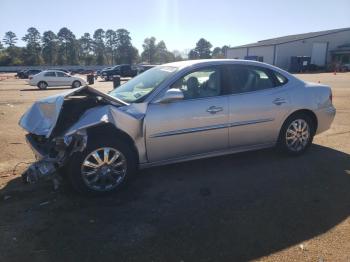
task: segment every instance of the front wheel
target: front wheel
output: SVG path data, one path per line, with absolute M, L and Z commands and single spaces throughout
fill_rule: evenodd
M 285 122 L 281 130 L 278 142 L 278 147 L 284 152 L 290 155 L 299 155 L 305 152 L 312 142 L 315 131 L 315 127 L 313 122 L 311 118 L 307 115 L 302 114 L 298 114 L 288 118 Z
M 136 170 L 137 161 L 136 160 L 130 146 L 122 141 L 113 141 L 118 138 L 109 137 L 104 138 L 100 137 L 89 137 L 89 141 L 86 149 L 82 152 L 76 152 L 70 159 L 66 169 L 68 171 L 68 175 L 73 186 L 77 191 L 92 195 L 104 195 L 115 191 L 119 191 L 128 181 Z
M 81 85 L 80 81 L 74 81 L 72 85 L 72 88 L 77 88 L 81 86 Z

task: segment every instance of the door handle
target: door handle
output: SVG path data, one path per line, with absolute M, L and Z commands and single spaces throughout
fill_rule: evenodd
M 223 111 L 223 108 L 221 107 L 212 106 L 210 107 L 209 107 L 206 111 L 212 114 L 216 114 L 218 112 Z
M 283 98 L 277 98 L 272 101 L 275 105 L 279 105 L 278 106 L 283 104 L 286 103 L 285 99 Z

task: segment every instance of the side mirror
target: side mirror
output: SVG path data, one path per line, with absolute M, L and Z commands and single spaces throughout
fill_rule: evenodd
M 169 89 L 164 95 L 164 96 L 156 101 L 156 103 L 168 103 L 174 101 L 181 100 L 185 99 L 184 98 L 183 92 L 178 89 Z

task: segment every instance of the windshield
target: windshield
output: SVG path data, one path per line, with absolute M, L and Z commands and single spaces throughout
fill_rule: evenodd
M 109 93 L 109 95 L 113 96 L 126 102 L 131 103 L 142 100 L 144 98 L 155 89 L 164 81 L 171 76 L 176 72 L 178 68 L 174 67 L 166 66 L 158 66 L 147 71 L 137 76 Z

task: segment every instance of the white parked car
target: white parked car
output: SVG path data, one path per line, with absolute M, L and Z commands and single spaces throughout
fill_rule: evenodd
M 72 76 L 64 72 L 56 70 L 47 70 L 37 74 L 30 77 L 29 78 L 29 85 L 33 86 L 37 86 L 40 89 L 45 89 L 49 86 L 70 86 L 73 88 L 77 88 L 83 85 L 87 85 L 84 79 L 78 77 Z

